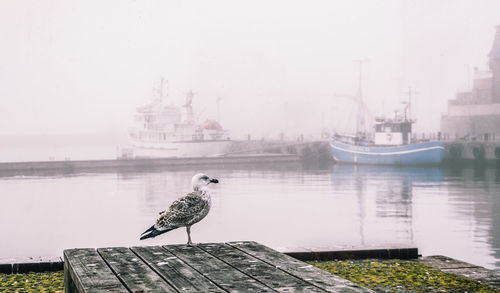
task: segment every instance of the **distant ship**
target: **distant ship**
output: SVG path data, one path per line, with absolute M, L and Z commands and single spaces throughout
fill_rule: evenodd
M 369 140 L 362 136 L 356 136 L 334 135 L 330 143 L 332 155 L 334 160 L 341 163 L 384 165 L 434 165 L 439 164 L 443 161 L 445 150 L 444 143 L 438 141 L 418 142 L 411 142 L 411 128 L 413 121 L 396 117 L 393 119 L 388 119 L 380 118 L 376 119 L 374 141 Z
M 445 152 L 444 143 L 439 141 L 426 141 L 420 142 L 412 140 L 412 125 L 415 121 L 409 118 L 410 114 L 411 100 L 411 88 L 408 93 L 409 98 L 404 111 L 404 117 L 396 112 L 394 119 L 387 119 L 384 117 L 375 118 L 375 131 L 373 139 L 369 138 L 366 131 L 365 122 L 367 108 L 362 99 L 361 90 L 361 62 L 360 64 L 360 77 L 358 93 L 356 96 L 343 95 L 355 101 L 357 105 L 357 114 L 356 131 L 354 135 L 346 135 L 334 134 L 330 142 L 332 156 L 335 161 L 341 163 L 360 164 L 383 165 L 403 165 L 407 166 L 416 165 L 434 165 L 439 164 L 443 161 Z
M 163 77 L 160 82 L 160 87 L 158 91 L 158 96 L 153 102 L 137 108 L 137 112 L 135 115 L 135 127 L 129 131 L 132 142 L 133 157 L 198 157 L 223 155 L 227 153 L 232 144 L 229 133 L 215 120 L 207 120 L 202 123 L 198 123 L 195 118 L 193 113 L 192 104 L 194 93 L 192 92 L 187 93 L 185 103 L 180 107 L 172 104 L 166 105 L 164 101 L 163 92 Z

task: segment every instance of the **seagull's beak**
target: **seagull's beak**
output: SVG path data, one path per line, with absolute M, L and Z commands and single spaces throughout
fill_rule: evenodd
M 216 179 L 212 179 L 211 178 L 210 183 L 217 183 L 220 182 Z

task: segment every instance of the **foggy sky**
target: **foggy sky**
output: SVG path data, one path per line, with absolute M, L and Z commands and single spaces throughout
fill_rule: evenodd
M 355 94 L 358 82 L 358 60 L 364 59 L 363 89 L 365 101 L 374 113 L 392 113 L 406 97 L 404 93 L 410 86 L 419 93 L 413 99 L 413 115 L 417 120 L 416 131 L 438 131 L 441 114 L 446 111 L 447 100 L 452 99 L 457 91 L 470 88 L 473 67 L 486 68 L 496 25 L 500 24 L 500 1 L 419 0 L 369 1 L 84 1 L 4 1 L 0 3 L 0 135 L 28 135 L 123 132 L 131 125 L 135 108 L 149 100 L 154 85 L 162 75 L 169 83 L 169 99 L 174 103 L 182 103 L 185 91 L 196 91 L 194 107 L 201 119 L 216 118 L 216 98 L 221 97 L 221 119 L 224 126 L 233 132 L 236 138 L 251 132 L 255 138 L 276 136 L 283 131 L 291 135 L 320 132 L 321 127 L 342 130 L 352 122 L 352 103 L 335 95 L 340 93 Z

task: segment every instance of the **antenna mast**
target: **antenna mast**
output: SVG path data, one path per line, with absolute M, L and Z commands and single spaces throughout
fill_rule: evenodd
M 356 135 L 361 131 L 366 132 L 365 116 L 363 104 L 362 87 L 362 77 L 363 63 L 369 61 L 366 59 L 362 59 L 358 60 L 355 61 L 359 62 L 358 90 L 356 97 L 358 103 L 356 127 Z
M 223 99 L 219 96 L 218 96 L 216 101 L 217 103 L 217 122 L 220 123 L 221 123 L 220 120 L 220 101 Z
M 158 97 L 158 101 L 159 99 L 160 104 L 163 103 L 163 98 L 164 84 L 165 82 L 166 93 L 165 97 L 168 98 L 168 80 L 165 80 L 163 76 L 160 76 L 160 82 L 158 87 L 156 91 L 157 91 Z
M 163 101 L 163 84 L 164 80 L 163 76 L 160 76 L 160 83 L 158 91 L 160 103 L 164 102 Z
M 405 120 L 410 120 L 411 122 L 411 105 L 412 95 L 418 94 L 418 92 L 412 91 L 412 89 L 410 86 L 409 89 L 407 92 L 403 92 L 404 94 L 408 94 L 408 102 L 407 106 L 405 110 Z M 408 116 L 407 114 L 408 111 Z

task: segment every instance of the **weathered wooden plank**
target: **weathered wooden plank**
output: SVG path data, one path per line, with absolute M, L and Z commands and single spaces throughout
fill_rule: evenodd
M 117 276 L 130 291 L 135 292 L 178 292 L 166 282 L 155 272 L 129 249 L 124 247 L 114 247 L 112 248 L 101 248 L 97 250 L 98 252 Z
M 279 292 L 325 292 L 325 291 L 289 274 L 250 255 L 229 245 L 222 243 L 210 243 L 208 244 L 200 244 L 198 247 L 230 265 L 234 268 L 259 281 Z M 274 251 L 275 254 L 280 252 Z
M 215 284 L 174 255 L 162 247 L 160 246 L 151 246 L 149 247 L 132 247 L 131 250 L 162 277 L 167 280 L 167 282 L 180 292 L 227 292 L 220 288 Z
M 229 265 L 197 247 L 192 247 L 185 245 L 169 245 L 163 247 L 188 264 L 223 289 L 230 292 L 271 292 L 275 291 L 254 279 L 235 269 Z
M 263 261 L 307 282 L 330 292 L 372 292 L 372 291 L 342 278 L 329 273 L 311 265 L 305 263 L 281 253 L 276 253 L 276 251 L 270 248 L 255 242 L 230 242 L 228 244 Z
M 65 292 L 129 292 L 118 279 L 111 270 L 95 249 L 89 249 L 68 249 L 63 252 L 64 257 L 65 279 Z

